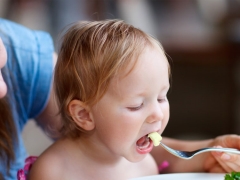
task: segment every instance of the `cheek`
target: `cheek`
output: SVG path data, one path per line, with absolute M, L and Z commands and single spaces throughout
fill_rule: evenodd
M 94 117 L 95 119 L 96 125 L 96 129 L 99 135 L 103 139 L 109 143 L 113 145 L 116 144 L 129 143 L 127 142 L 132 143 L 132 138 L 136 136 L 141 126 L 141 124 L 139 120 L 135 117 L 127 113 L 120 110 L 110 109 L 112 108 L 106 110 L 102 109 L 100 113 L 95 113 Z
M 116 129 L 116 132 L 118 132 L 117 137 L 119 142 L 126 147 L 132 146 L 136 142 L 139 137 L 139 132 L 141 132 L 141 129 L 144 123 L 143 116 L 139 116 L 141 115 L 137 113 L 128 112 L 120 115 L 118 121 L 121 123 L 117 123 L 117 126 L 120 127 Z
M 163 126 L 162 130 L 164 130 L 166 127 L 168 123 L 170 116 L 170 107 L 168 102 L 165 104 L 164 105 L 162 108 L 164 112 L 164 118 L 162 124 L 162 128 Z
M 139 119 L 134 116 L 127 113 L 126 113 L 119 111 L 109 110 L 108 108 L 108 111 L 104 114 L 102 114 L 102 116 L 99 120 L 99 125 L 101 125 L 102 124 L 105 128 L 110 130 L 111 131 L 120 132 L 127 131 L 131 131 L 135 129 L 139 126 L 140 126 Z

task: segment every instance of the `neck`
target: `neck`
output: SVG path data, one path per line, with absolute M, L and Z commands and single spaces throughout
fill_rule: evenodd
M 151 171 L 151 174 L 156 174 L 157 171 L 153 173 L 151 169 L 157 168 L 151 157 L 147 156 L 143 161 L 135 163 L 130 162 L 120 155 L 116 155 L 110 151 L 103 145 L 101 143 L 97 142 L 87 139 L 81 137 L 81 138 L 73 140 L 68 138 L 62 139 L 57 142 L 58 143 L 64 144 L 64 148 L 61 155 L 68 158 L 64 159 L 65 165 L 64 169 L 69 169 L 69 175 L 76 177 L 82 177 L 82 179 L 114 179 L 119 180 L 146 175 L 150 175 L 149 171 Z M 151 161 L 151 163 L 148 162 Z
M 80 138 L 73 141 L 73 142 L 76 146 L 76 150 L 79 152 L 89 160 L 91 160 L 95 163 L 99 163 L 101 166 L 105 164 L 105 165 L 109 165 L 112 166 L 118 164 L 127 160 L 121 156 L 117 155 L 113 153 L 103 145 L 96 141 L 97 140 L 92 140 L 91 138 L 87 137 L 82 137 Z

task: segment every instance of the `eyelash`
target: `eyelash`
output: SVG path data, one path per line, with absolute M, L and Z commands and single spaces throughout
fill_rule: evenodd
M 164 99 L 158 99 L 159 104 L 160 103 L 166 101 L 166 97 L 162 98 Z
M 143 107 L 143 102 L 140 106 L 134 107 L 129 107 L 127 108 L 131 111 L 136 111 Z M 158 99 L 158 102 L 161 103 L 166 101 L 166 97 L 162 99 Z
M 131 111 L 136 111 L 140 109 L 143 105 L 143 102 L 140 106 L 134 107 L 129 107 L 127 108 Z

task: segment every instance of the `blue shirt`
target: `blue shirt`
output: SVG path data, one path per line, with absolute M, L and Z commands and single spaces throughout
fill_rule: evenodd
M 18 138 L 18 143 L 15 143 L 14 149 L 16 161 L 12 163 L 11 162 L 10 175 L 7 175 L 6 168 L 3 164 L 0 159 L 0 171 L 4 176 L 4 180 L 13 180 L 17 179 L 17 171 L 24 167 L 24 161 L 27 156 L 27 153 L 23 143 L 21 132 L 29 119 L 34 118 L 40 114 L 45 107 L 49 97 L 51 87 L 53 68 L 53 53 L 54 51 L 52 39 L 49 34 L 41 31 L 34 31 L 15 23 L 0 18 L 0 36 L 6 48 L 7 54 L 7 63 L 2 70 L 3 77 L 8 87 L 7 95 L 10 101 L 10 107 L 13 114 L 13 118 L 16 126 Z M 0 120 L 3 121 L 0 114 Z

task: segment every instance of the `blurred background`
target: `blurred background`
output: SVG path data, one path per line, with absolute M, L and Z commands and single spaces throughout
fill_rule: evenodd
M 170 122 L 162 135 L 182 139 L 199 139 L 210 138 L 227 133 L 236 134 L 240 134 L 240 0 L 183 0 L 179 1 L 173 0 L 0 0 L 0 16 L 22 24 L 30 28 L 49 32 L 52 35 L 56 48 L 58 44 L 58 34 L 68 25 L 73 22 L 81 20 L 122 19 L 159 39 L 163 46 L 166 52 L 172 68 L 171 88 L 168 96 L 170 104 Z M 51 142 L 36 126 L 32 120 L 24 130 L 23 134 L 27 148 L 30 154 L 37 155 L 43 151 Z

